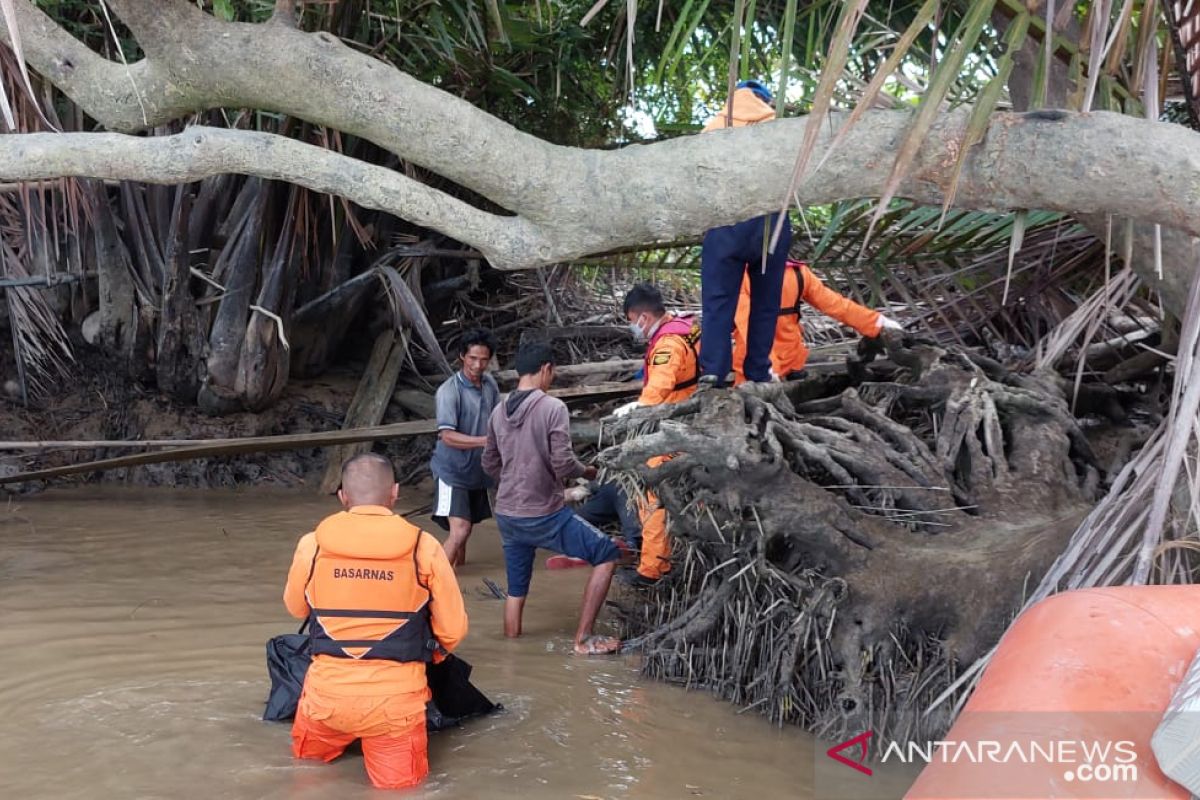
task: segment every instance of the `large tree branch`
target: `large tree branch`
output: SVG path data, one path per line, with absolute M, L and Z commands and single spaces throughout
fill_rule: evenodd
M 500 269 L 530 267 L 630 245 L 672 240 L 771 211 L 786 188 L 788 172 L 777 167 L 796 151 L 804 126 L 803 118 L 611 151 L 567 150 L 591 168 L 589 179 L 577 185 L 547 175 L 540 189 L 559 209 L 552 217 L 490 215 L 389 170 L 274 135 L 192 128 L 184 135 L 161 139 L 102 134 L 17 135 L 0 137 L 0 181 L 33 180 L 65 175 L 128 179 L 162 183 L 179 182 L 225 171 L 286 180 L 347 197 L 365 206 L 389 211 L 477 247 Z M 987 138 L 969 153 L 956 193 L 956 205 L 984 209 L 1042 208 L 1157 221 L 1200 236 L 1200 135 L 1175 125 L 1152 123 L 1117 114 L 1061 114 L 1049 119 L 1037 114 L 994 116 Z M 800 188 L 799 201 L 805 205 L 879 194 L 909 116 L 904 112 L 875 112 L 852 130 L 841 149 Z M 950 179 L 967 111 L 944 115 L 922 147 L 898 194 L 925 203 L 940 203 Z M 828 130 L 817 148 L 818 158 L 828 140 Z M 1171 265 L 1190 274 L 1194 264 Z
M 121 130 L 139 129 L 183 116 L 195 108 L 194 99 L 182 96 L 163 70 L 144 60 L 127 66 L 107 60 L 73 37 L 49 17 L 27 0 L 17 0 L 14 4 L 18 31 L 28 64 L 70 97 L 86 111 L 108 127 Z M 11 45 L 11 38 L 4 16 L 0 14 L 0 42 Z
M 410 178 L 401 173 L 282 136 L 266 133 L 195 126 L 173 136 L 141 137 L 112 133 L 29 134 L 0 136 L 0 175 L 18 176 L 16 180 L 35 180 L 57 176 L 106 178 L 172 185 L 230 172 L 281 180 L 350 199 L 363 207 L 385 211 L 475 245 L 499 263 L 518 263 L 530 246 L 538 249 L 539 236 L 522 218 L 491 215 Z
M 479 247 L 502 268 L 533 266 L 620 247 L 675 239 L 775 210 L 787 188 L 787 165 L 799 147 L 805 120 L 795 119 L 611 151 L 591 151 L 555 146 L 523 133 L 463 101 L 417 81 L 381 61 L 350 49 L 326 33 L 309 34 L 280 24 L 224 24 L 184 0 L 108 0 L 140 41 L 149 59 L 128 70 L 91 54 L 23 0 L 17 0 L 23 37 L 35 69 L 51 69 L 65 51 L 77 62 L 67 75 L 46 72 L 91 114 L 112 128 L 130 130 L 152 125 L 177 117 L 182 111 L 229 105 L 278 111 L 365 137 L 407 159 L 479 193 L 519 215 L 513 219 L 491 217 L 461 204 L 449 209 L 443 199 L 424 212 L 405 202 L 405 216 Z M 995 115 L 985 140 L 970 152 L 956 194 L 956 206 L 986 209 L 1038 208 L 1126 217 L 1200 234 L 1200 136 L 1183 128 L 1104 113 L 1086 115 L 1044 112 Z M 910 118 L 906 111 L 870 113 L 797 195 L 800 204 L 879 195 Z M 928 137 L 898 195 L 929 204 L 942 202 L 964 136 L 966 112 L 945 114 Z M 1170 262 L 1171 283 L 1188 285 L 1194 264 Z M 844 116 L 833 116 L 817 149 L 816 162 Z M 264 174 L 255 164 L 232 158 L 224 169 Z M 7 180 L 48 174 L 14 164 Z M 354 187 L 338 181 L 331 190 L 352 196 Z M 470 211 L 466 218 L 488 224 L 465 224 L 452 217 Z M 137 97 L 128 90 L 131 74 L 140 83 Z M 40 25 L 29 37 L 24 19 Z
M 196 111 L 217 107 L 253 108 L 283 113 L 363 137 L 413 163 L 470 188 L 503 207 L 535 217 L 554 215 L 553 202 L 540 191 L 545 177 L 573 172 L 572 183 L 586 179 L 585 168 L 566 148 L 555 147 L 502 122 L 462 100 L 416 80 L 383 61 L 352 49 L 328 32 L 310 33 L 282 24 L 227 23 L 211 16 L 185 0 L 106 0 L 137 37 L 151 64 L 169 75 L 172 98 Z M 142 130 L 140 109 L 108 104 L 103 97 L 71 95 L 87 112 L 115 131 Z M 149 117 L 149 125 L 161 124 L 175 117 L 167 114 Z
M 1156 228 L 1152 220 L 1138 222 L 1133 227 L 1133 238 L 1129 265 L 1147 285 L 1158 292 L 1167 310 L 1180 319 L 1184 314 L 1192 280 L 1200 263 L 1200 239 L 1178 229 L 1162 228 L 1157 237 L 1164 269 L 1160 278 L 1155 267 Z M 1039 74 L 1037 67 L 1040 60 L 1041 44 L 1028 38 L 1017 55 L 1007 84 L 1015 111 L 1029 110 L 1034 95 L 1035 81 L 1046 80 L 1047 95 L 1041 105 L 1052 107 L 1069 107 L 1072 96 L 1082 97 L 1081 89 L 1067 62 L 1057 58 L 1052 60 L 1048 76 Z M 1119 254 L 1126 253 L 1126 221 L 1095 213 L 1075 213 L 1077 217 L 1093 235 L 1102 240 L 1111 233 L 1114 250 Z M 1072 41 L 1080 39 L 1079 21 L 1072 15 L 1065 20 L 1065 37 Z M 993 20 L 1001 32 L 1006 32 L 1013 18 L 1006 15 L 993 14 Z M 1169 160 L 1162 167 L 1168 168 Z

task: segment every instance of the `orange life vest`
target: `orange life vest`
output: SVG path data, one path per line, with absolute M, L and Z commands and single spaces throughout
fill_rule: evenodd
M 680 316 L 673 318 L 660 326 L 649 339 L 644 357 L 644 369 L 647 376 L 651 367 L 651 358 L 657 344 L 663 337 L 670 335 L 678 336 L 692 349 L 694 368 L 692 376 L 676 383 L 672 391 L 679 391 L 697 385 L 699 380 L 698 351 L 697 346 L 702 332 L 699 325 L 691 316 Z
M 310 631 L 313 654 L 356 659 L 381 659 L 402 662 L 430 662 L 438 645 L 431 628 L 429 604 L 431 592 L 420 580 L 415 555 L 422 531 L 397 515 L 358 516 L 342 513 L 324 519 L 315 531 L 317 546 L 306 591 L 310 612 Z

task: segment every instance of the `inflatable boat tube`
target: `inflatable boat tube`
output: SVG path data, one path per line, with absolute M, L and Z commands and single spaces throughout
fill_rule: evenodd
M 1025 611 L 1007 631 L 976 689 L 940 747 L 944 754 L 930 759 L 905 797 L 909 800 L 944 800 L 974 798 L 1189 798 L 1189 793 L 1166 777 L 1158 767 L 1150 746 L 1151 736 L 1200 645 L 1200 586 L 1129 586 L 1071 591 L 1050 597 Z

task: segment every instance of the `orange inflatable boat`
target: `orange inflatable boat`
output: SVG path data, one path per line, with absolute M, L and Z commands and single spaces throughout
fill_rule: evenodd
M 1160 772 L 1149 743 L 1170 700 L 1200 646 L 1200 586 L 1129 586 L 1072 591 L 1051 597 L 1025 611 L 1008 630 L 967 705 L 907 794 L 906 800 L 944 800 L 974 798 L 1189 798 L 1191 794 Z

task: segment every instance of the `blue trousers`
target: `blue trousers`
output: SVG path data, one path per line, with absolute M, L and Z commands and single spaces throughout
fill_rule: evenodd
M 703 240 L 701 269 L 703 318 L 699 362 L 701 375 L 716 375 L 718 386 L 723 386 L 732 367 L 732 333 L 743 276 L 749 271 L 751 302 L 744 369 L 747 380 L 762 382 L 769 380 L 770 356 L 780 309 L 782 284 L 791 241 L 790 221 L 785 220 L 781 237 L 774 254 L 768 255 L 765 274 L 762 270 L 762 255 L 778 215 L 768 215 L 733 225 L 708 230 Z
M 551 514 L 534 517 L 511 517 L 497 513 L 496 518 L 501 536 L 508 583 L 508 596 L 524 598 L 528 594 L 537 547 L 584 560 L 594 566 L 619 560 L 620 551 L 610 538 L 567 508 L 563 508 Z
M 584 520 L 598 527 L 614 522 L 620 522 L 622 536 L 629 545 L 641 549 L 642 525 L 636 506 L 631 508 L 626 493 L 615 482 L 606 482 L 601 484 L 592 483 L 593 495 L 575 512 Z

